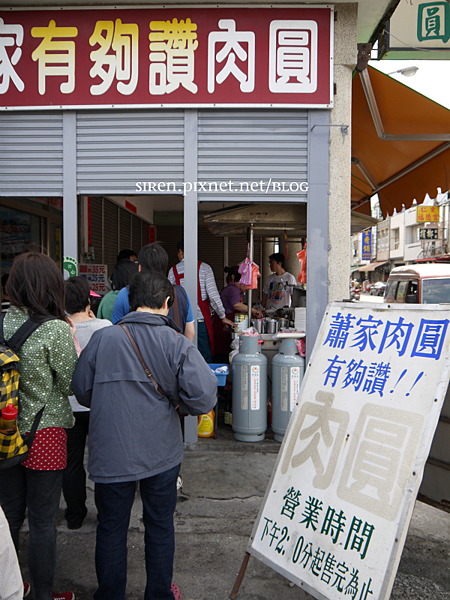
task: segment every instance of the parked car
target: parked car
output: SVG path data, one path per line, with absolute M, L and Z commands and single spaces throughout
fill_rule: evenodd
M 381 296 L 383 296 L 386 288 L 386 283 L 384 282 L 379 281 L 372 285 L 370 289 L 370 295 Z
M 386 292 L 384 298 L 384 303 L 398 303 L 429 304 L 450 303 L 450 264 L 446 263 L 434 264 L 420 264 L 407 266 L 397 267 L 392 270 L 388 279 Z

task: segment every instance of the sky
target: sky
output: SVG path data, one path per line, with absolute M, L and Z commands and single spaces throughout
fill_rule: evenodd
M 450 109 L 450 60 L 383 60 L 379 61 L 373 60 L 369 64 L 373 67 L 385 73 L 389 73 L 406 67 L 417 66 L 419 69 L 414 76 L 407 77 L 399 73 L 391 75 L 393 78 L 444 106 Z

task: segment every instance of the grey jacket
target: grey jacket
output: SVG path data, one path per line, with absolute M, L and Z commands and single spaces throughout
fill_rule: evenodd
M 118 324 L 95 332 L 80 356 L 72 381 L 72 388 L 79 403 L 91 409 L 89 432 L 89 476 L 94 482 L 107 483 L 138 480 L 164 472 L 179 464 L 183 458 L 183 443 L 179 417 L 169 400 L 156 390 L 146 375 L 125 332 Z M 131 312 L 118 322 L 126 324 L 137 344 L 147 366 L 167 396 L 179 404 L 191 415 L 206 414 L 215 407 L 217 393 L 217 379 L 194 345 L 184 335 L 179 335 L 177 326 L 170 318 L 145 312 Z

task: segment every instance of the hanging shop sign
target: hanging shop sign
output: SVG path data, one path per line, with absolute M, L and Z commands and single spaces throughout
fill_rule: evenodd
M 439 207 L 435 206 L 430 206 L 418 205 L 416 211 L 416 222 L 439 222 Z
M 367 229 L 362 232 L 362 254 L 361 256 L 362 260 L 371 260 L 372 252 L 372 229 Z
M 327 308 L 295 410 L 290 421 L 266 495 L 249 543 L 248 551 L 317 598 L 324 600 L 384 600 L 389 598 L 426 461 L 438 421 L 449 379 L 450 310 L 443 306 L 366 305 L 362 307 L 349 303 L 333 303 Z
M 380 54 L 385 58 L 392 59 L 411 59 L 416 60 L 425 59 L 430 60 L 448 59 L 450 54 L 450 5 L 444 0 L 435 1 L 410 0 L 406 2 L 400 2 L 396 8 L 387 26 Z
M 333 8 L 307 8 L 133 9 L 0 11 L 0 108 L 36 108 L 148 106 L 280 106 L 328 108 L 332 106 Z
M 422 240 L 438 240 L 439 238 L 439 234 L 438 236 L 439 230 L 436 228 L 420 228 L 419 231 L 419 239 Z

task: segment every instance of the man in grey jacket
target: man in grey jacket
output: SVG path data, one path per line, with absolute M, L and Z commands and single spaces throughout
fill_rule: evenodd
M 173 516 L 177 500 L 176 482 L 183 455 L 183 443 L 179 417 L 174 407 L 178 405 L 188 414 L 199 415 L 208 413 L 216 405 L 217 379 L 196 348 L 179 330 L 167 314 L 173 299 L 173 287 L 161 273 L 141 273 L 133 276 L 129 295 L 131 312 L 121 319 L 118 324 L 95 332 L 81 355 L 73 377 L 72 388 L 79 403 L 91 409 L 89 432 L 89 476 L 95 483 L 96 503 L 99 515 L 96 545 L 96 567 L 98 587 L 94 595 L 95 600 L 125 600 L 127 557 L 127 531 L 138 480 L 143 506 L 145 531 L 145 554 L 147 579 L 144 600 L 173 600 L 181 592 L 172 582 L 174 549 L 174 535 Z M 125 325 L 140 350 L 144 362 L 154 377 L 154 383 L 149 379 L 124 329 L 120 325 Z

